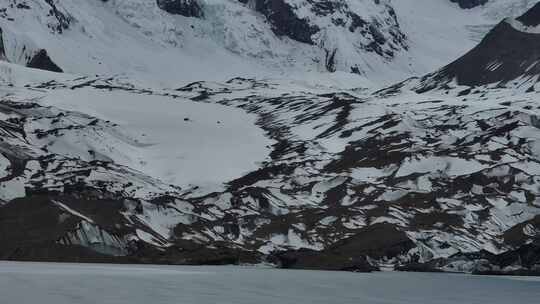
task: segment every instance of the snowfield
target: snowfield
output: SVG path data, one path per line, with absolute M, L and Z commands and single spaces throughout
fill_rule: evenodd
M 66 110 L 79 112 L 116 123 L 119 127 L 115 142 L 107 142 L 105 138 L 95 138 L 85 142 L 78 142 L 68 138 L 63 141 L 55 143 L 48 148 L 58 154 L 76 157 L 82 155 L 90 149 L 107 157 L 116 163 L 135 169 L 164 182 L 182 187 L 193 186 L 219 188 L 220 184 L 228 181 L 257 168 L 257 164 L 267 159 L 272 141 L 266 138 L 263 131 L 256 126 L 256 116 L 247 114 L 242 110 L 215 104 L 196 103 L 187 99 L 129 94 L 122 92 L 99 91 L 94 89 L 58 90 L 39 97 L 40 104 L 57 107 Z
M 481 277 L 458 275 L 384 272 L 374 274 L 310 271 L 290 271 L 251 267 L 200 267 L 70 264 L 18 263 L 0 262 L 0 290 L 3 302 L 15 303 L 70 304 L 76 303 L 155 304 L 175 303 L 188 304 L 277 304 L 326 304 L 330 303 L 349 304 L 367 303 L 372 304 L 451 304 L 460 303 L 483 304 L 506 304 L 511 303 L 530 304 L 537 303 L 540 293 L 540 279 L 513 277 Z
M 165 183 L 185 188 L 197 186 L 208 191 L 216 191 L 222 188 L 222 184 L 258 168 L 261 162 L 268 160 L 269 148 L 273 143 L 256 124 L 257 117 L 242 110 L 217 104 L 199 103 L 183 98 L 145 94 L 135 94 L 125 90 L 99 89 L 84 86 L 91 84 L 92 80 L 79 82 L 71 87 L 61 87 L 50 90 L 41 89 L 29 91 L 21 88 L 18 84 L 55 82 L 76 77 L 42 71 L 23 68 L 0 61 L 0 97 L 8 98 L 21 103 L 32 102 L 40 105 L 78 113 L 83 116 L 110 122 L 116 128 L 102 132 L 67 134 L 61 139 L 50 142 L 43 138 L 34 138 L 37 143 L 45 145 L 54 153 L 87 161 L 98 159 L 114 162 L 141 172 Z M 32 127 L 44 129 L 48 126 L 40 126 L 38 121 Z

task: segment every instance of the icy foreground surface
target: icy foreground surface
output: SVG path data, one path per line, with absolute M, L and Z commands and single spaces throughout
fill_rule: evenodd
M 180 303 L 184 304 L 225 303 L 241 304 L 246 303 L 293 303 L 297 304 L 306 303 L 383 303 L 387 304 L 400 303 L 430 304 L 447 303 L 495 304 L 500 303 L 536 303 L 540 295 L 540 279 L 512 277 L 488 277 L 441 274 L 401 273 L 385 273 L 363 274 L 339 272 L 295 271 L 240 267 L 199 267 L 95 265 L 0 262 L 0 292 L 4 301 L 12 303 L 74 304 L 83 303 Z

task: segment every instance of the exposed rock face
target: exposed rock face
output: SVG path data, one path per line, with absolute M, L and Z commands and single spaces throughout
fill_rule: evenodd
M 98 227 L 96 223 L 89 223 L 68 211 L 62 202 L 66 199 L 76 203 L 78 198 L 74 196 L 36 195 L 14 200 L 0 208 L 0 241 L 2 245 L 0 249 L 0 259 L 35 260 L 57 260 L 86 261 L 112 261 L 112 257 L 117 255 L 127 249 L 115 235 L 121 231 L 99 221 L 105 227 L 109 227 L 110 233 Z M 81 224 L 87 227 L 94 226 L 93 232 L 80 230 Z M 97 201 L 82 199 L 78 201 L 83 204 Z
M 248 3 L 253 6 L 255 10 L 264 15 L 268 20 L 272 26 L 273 31 L 280 36 L 287 36 L 295 40 L 306 43 L 313 44 L 312 36 L 320 30 L 317 26 L 310 24 L 308 20 L 299 18 L 296 14 L 292 6 L 284 0 L 253 0 Z M 243 0 L 242 2 L 246 3 L 247 1 Z
M 73 20 L 71 16 L 58 8 L 56 2 L 53 0 L 44 0 L 49 5 L 50 9 L 47 16 L 55 20 L 55 23 L 49 23 L 49 27 L 54 31 L 58 33 L 62 33 L 64 31 L 68 29 L 70 24 Z
M 397 53 L 408 49 L 407 38 L 401 31 L 396 15 L 391 5 L 386 1 L 377 1 L 370 3 L 365 3 L 371 10 L 381 12 L 376 15 L 368 16 L 356 6 L 346 1 L 325 0 L 321 1 L 291 0 L 238 0 L 242 3 L 262 14 L 269 22 L 274 33 L 278 36 L 285 37 L 321 48 L 325 55 L 321 60 L 326 70 L 332 72 L 345 69 L 349 72 L 360 73 L 364 72 L 358 67 L 362 64 L 356 61 L 354 54 L 349 53 L 351 49 L 339 44 L 343 41 L 350 41 L 354 46 L 352 50 L 374 53 L 387 60 L 392 60 Z
M 90 192 L 67 196 L 59 195 L 35 195 L 11 201 L 10 203 L 0 207 L 0 259 L 15 260 L 50 261 L 94 262 L 137 263 L 192 264 L 220 265 L 227 264 L 254 263 L 261 260 L 260 254 L 224 246 L 217 244 L 211 249 L 189 241 L 185 241 L 161 251 L 136 240 L 126 240 L 125 235 L 128 231 L 110 225 L 111 221 L 117 222 L 118 218 L 114 208 L 122 206 L 111 200 L 89 199 L 79 197 L 79 195 L 92 196 Z M 83 209 L 94 218 L 98 218 L 98 222 L 90 222 L 70 212 L 71 208 Z M 102 210 L 89 211 L 89 208 L 98 207 Z M 28 209 L 28 213 L 21 211 Z M 111 218 L 107 219 L 107 212 Z
M 358 254 L 350 254 L 346 255 L 329 251 L 320 252 L 308 249 L 301 249 L 283 252 L 279 252 L 273 256 L 270 257 L 270 261 L 277 264 L 279 267 L 287 269 L 299 269 L 322 270 L 344 271 L 365 272 L 369 272 L 378 270 L 378 268 L 370 264 L 367 260 L 365 256 Z
M 45 70 L 55 72 L 63 72 L 63 70 L 54 63 L 49 56 L 46 50 L 42 49 L 43 50 L 38 51 L 30 60 L 27 65 L 27 67 Z
M 487 0 L 450 0 L 451 2 L 458 3 L 461 8 L 467 9 L 482 5 L 486 4 L 489 1 Z
M 324 20 L 334 27 L 343 28 L 362 37 L 369 42 L 363 46 L 366 50 L 375 52 L 379 55 L 393 57 L 393 52 L 406 47 L 405 37 L 400 31 L 396 16 L 391 6 L 380 2 L 375 2 L 374 6 L 379 6 L 387 10 L 387 16 L 383 15 L 381 19 L 366 20 L 353 11 L 347 2 L 330 0 L 302 3 L 302 6 L 309 8 L 317 18 L 299 18 L 298 13 L 299 7 L 292 4 L 297 2 L 282 0 L 239 0 L 246 3 L 265 16 L 272 25 L 274 31 L 277 35 L 286 36 L 298 41 L 312 44 L 317 43 L 321 45 L 328 44 L 323 41 L 314 41 L 313 36 L 321 31 L 320 21 Z M 335 52 L 335 50 L 326 48 L 328 52 Z M 383 34 L 383 28 L 389 33 Z M 386 44 L 392 47 L 390 49 L 386 48 Z
M 201 6 L 197 0 L 157 0 L 157 3 L 160 8 L 165 11 L 172 14 L 181 15 L 187 17 L 195 17 L 200 18 L 204 16 L 203 10 Z
M 0 60 L 6 60 L 5 49 L 3 39 L 3 33 L 1 27 L 0 30 Z

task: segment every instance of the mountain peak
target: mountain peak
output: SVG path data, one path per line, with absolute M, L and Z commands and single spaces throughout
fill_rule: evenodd
M 516 19 L 516 20 L 521 22 L 524 26 L 531 27 L 535 27 L 539 25 L 540 25 L 540 2 L 539 2 L 535 5 L 525 13 Z
M 513 81 L 520 83 L 528 82 L 540 76 L 540 32 L 535 27 L 540 24 L 540 2 L 517 19 L 507 19 L 502 21 L 493 28 L 476 47 L 458 59 L 439 70 L 423 77 L 417 91 L 422 92 L 438 88 L 445 88 L 453 82 L 459 85 L 474 87 L 492 84 L 499 84 L 504 85 Z

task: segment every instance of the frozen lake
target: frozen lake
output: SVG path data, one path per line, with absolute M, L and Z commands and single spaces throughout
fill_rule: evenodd
M 410 304 L 458 304 L 538 303 L 540 296 L 540 278 L 508 277 L 489 277 L 449 274 L 406 273 L 386 272 L 367 274 L 340 272 L 294 271 L 247 267 L 202 267 L 77 264 L 29 263 L 0 262 L 0 303 L 41 304 L 83 304 L 90 303 L 111 304 L 115 303 L 146 304 L 177 303 L 182 304 L 264 304 L 268 303 L 291 304 L 313 303 L 336 304 L 392 304 L 397 303 Z

